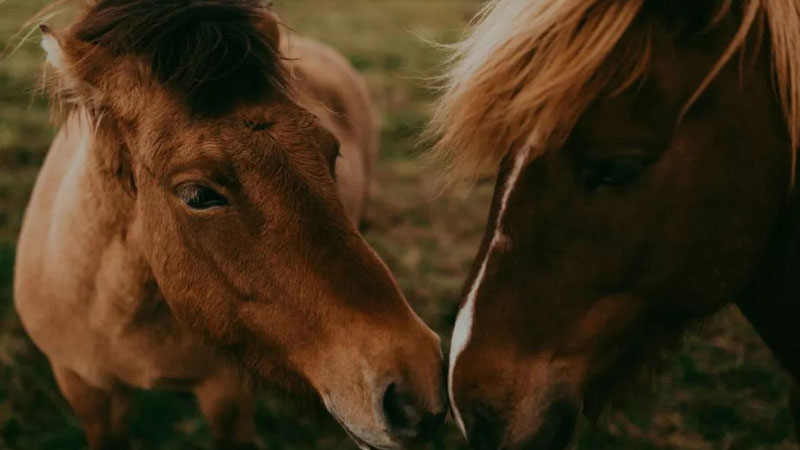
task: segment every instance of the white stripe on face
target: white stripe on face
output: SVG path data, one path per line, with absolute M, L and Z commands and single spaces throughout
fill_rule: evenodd
M 449 359 L 448 390 L 451 408 L 458 426 L 466 438 L 466 430 L 461 415 L 455 402 L 453 391 L 453 380 L 454 368 L 459 356 L 463 352 L 470 340 L 473 322 L 476 298 L 485 276 L 488 261 L 494 250 L 502 244 L 508 245 L 508 237 L 503 233 L 502 225 L 509 198 L 527 161 L 528 151 L 521 151 L 515 158 L 514 166 L 505 184 L 495 225 L 494 234 L 479 271 L 472 285 L 465 301 L 457 316 L 452 337 Z

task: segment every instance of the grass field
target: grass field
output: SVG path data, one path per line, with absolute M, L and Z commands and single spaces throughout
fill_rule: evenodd
M 421 316 L 448 340 L 458 292 L 475 253 L 484 224 L 491 185 L 482 183 L 466 197 L 437 197 L 434 185 L 436 173 L 419 163 L 416 137 L 428 118 L 431 96 L 422 79 L 434 72 L 443 55 L 424 41 L 451 41 L 457 37 L 479 3 L 475 0 L 282 0 L 275 3 L 291 28 L 326 42 L 341 50 L 365 76 L 383 117 L 383 150 L 376 186 L 365 226 L 366 237 L 390 266 L 409 299 Z M 635 401 L 611 409 L 595 428 L 582 424 L 579 446 L 585 449 L 785 449 L 796 448 L 787 403 L 788 381 L 757 336 L 735 310 L 725 310 L 704 327 L 687 335 L 683 347 L 671 355 L 650 389 L 633 394 Z M 35 35 L 13 55 L 0 63 L 0 449 L 69 450 L 84 448 L 83 433 L 55 386 L 46 361 L 25 336 L 12 309 L 11 288 L 15 243 L 25 203 L 54 131 L 48 122 L 47 104 L 34 90 L 43 57 Z M 139 394 L 130 426 L 138 449 L 209 449 L 210 437 L 189 395 L 152 391 Z M 258 408 L 259 435 L 269 449 L 354 449 L 342 431 L 323 413 L 292 405 L 265 394 Z M 0 47 L 4 47 L 23 22 L 46 3 L 41 0 L 0 0 Z M 436 449 L 466 449 L 466 445 L 450 422 L 431 444 Z

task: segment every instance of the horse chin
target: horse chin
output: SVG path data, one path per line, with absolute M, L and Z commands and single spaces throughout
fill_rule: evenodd
M 328 397 L 323 396 L 323 403 L 331 415 L 356 445 L 362 450 L 399 450 L 402 446 L 390 438 L 385 430 L 381 430 L 374 432 L 369 432 L 365 430 L 361 432 L 357 432 L 351 424 L 349 420 L 338 413 L 335 406 Z
M 354 443 L 362 450 L 397 450 L 402 449 L 400 445 L 392 442 L 390 443 L 385 442 L 380 444 L 376 443 L 374 445 L 361 438 L 341 422 L 339 418 L 336 418 L 344 430 Z
M 395 450 L 400 448 L 400 445 L 386 446 L 375 446 L 371 445 L 357 436 L 356 434 L 351 431 L 345 426 L 341 425 L 342 427 L 348 435 L 361 450 Z

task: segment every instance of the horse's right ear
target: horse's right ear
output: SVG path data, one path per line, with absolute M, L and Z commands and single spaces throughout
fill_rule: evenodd
M 90 52 L 90 44 L 75 41 L 59 34 L 46 24 L 41 24 L 40 28 L 42 35 L 42 41 L 41 45 L 47 55 L 47 64 L 55 70 L 55 88 L 60 97 L 67 98 L 70 102 L 90 105 L 99 103 L 101 94 L 91 74 L 94 70 L 89 70 L 85 63 Z
M 54 96 L 63 104 L 82 107 L 92 119 L 96 119 L 96 114 L 104 98 L 100 86 L 100 74 L 103 68 L 97 61 L 102 60 L 100 51 L 92 45 L 59 34 L 46 25 L 39 25 L 43 35 L 41 44 L 47 55 L 47 63 L 55 72 L 49 78 L 49 88 Z M 131 169 L 129 153 L 118 145 L 115 151 L 103 152 L 105 163 L 109 170 L 117 176 L 126 191 L 135 194 L 136 188 Z
M 45 51 L 47 55 L 47 62 L 57 70 L 64 67 L 64 56 L 61 42 L 51 27 L 45 24 L 41 24 L 39 27 L 42 33 L 42 47 Z

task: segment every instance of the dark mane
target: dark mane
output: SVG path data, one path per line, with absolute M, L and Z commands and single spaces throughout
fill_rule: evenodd
M 259 0 L 100 0 L 93 4 L 71 30 L 76 39 L 104 48 L 114 55 L 138 55 L 148 62 L 156 79 L 182 97 L 194 111 L 209 113 L 220 112 L 243 100 L 257 100 L 274 91 L 284 91 L 286 87 L 284 72 L 277 39 L 268 30 L 269 25 L 276 26 L 266 4 Z

